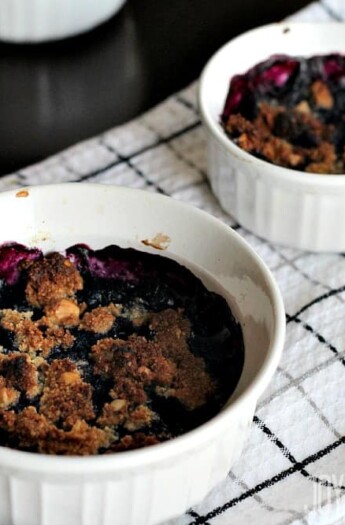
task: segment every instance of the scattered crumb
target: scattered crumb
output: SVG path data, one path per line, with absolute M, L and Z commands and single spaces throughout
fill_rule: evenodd
M 97 307 L 90 311 L 86 311 L 78 328 L 97 333 L 104 334 L 111 329 L 116 318 L 120 312 L 120 308 L 111 303 L 111 304 L 105 307 Z
M 160 250 L 166 250 L 168 247 L 171 241 L 170 237 L 162 233 L 158 233 L 151 239 L 145 239 L 141 241 L 144 245 L 153 247 L 154 248 Z
M 69 260 L 58 253 L 54 252 L 40 260 L 29 262 L 27 271 L 28 275 L 28 280 L 26 288 L 26 297 L 29 304 L 36 307 L 43 307 L 62 299 L 73 298 L 76 292 L 83 288 L 83 280 L 78 270 Z
M 20 190 L 16 192 L 16 197 L 19 198 L 27 197 L 29 196 L 29 192 L 28 191 L 23 189 L 24 190 Z

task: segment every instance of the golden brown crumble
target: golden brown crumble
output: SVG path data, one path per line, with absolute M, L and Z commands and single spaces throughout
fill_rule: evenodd
M 18 402 L 20 397 L 20 392 L 14 388 L 11 387 L 7 385 L 7 382 L 4 377 L 0 376 L 0 408 L 8 408 L 12 406 Z
M 152 384 L 156 384 L 158 393 L 167 397 L 174 397 L 179 400 L 190 410 L 202 405 L 213 392 L 214 385 L 206 371 L 203 359 L 195 356 L 190 352 L 187 342 L 190 332 L 190 323 L 183 315 L 182 311 L 168 309 L 159 313 L 151 314 L 150 329 L 154 330 L 155 336 L 154 341 L 149 341 L 143 337 L 131 337 L 126 341 L 117 339 L 107 338 L 97 342 L 92 348 L 92 353 L 95 364 L 94 370 L 96 374 L 104 375 L 114 379 L 115 386 L 111 394 L 114 399 L 125 399 L 133 406 L 141 405 L 148 399 L 144 388 Z M 104 423 L 104 413 L 101 419 Z
M 40 388 L 38 373 L 36 366 L 31 360 L 29 356 L 18 352 L 13 352 L 7 355 L 0 354 L 0 377 L 5 383 L 6 387 L 11 387 L 24 394 L 29 398 L 32 398 L 39 394 Z
M 118 441 L 113 444 L 108 452 L 118 452 L 128 450 L 137 449 L 153 445 L 165 440 L 166 439 L 165 435 L 160 437 L 155 435 L 149 435 L 139 432 L 133 435 L 127 435 L 122 438 Z
M 0 311 L 0 330 L 13 342 L 9 348 L 0 347 L 0 431 L 5 432 L 11 445 L 15 443 L 18 448 L 52 454 L 86 455 L 139 448 L 161 442 L 171 437 L 165 427 L 155 434 L 159 417 L 150 394 L 164 401 L 169 397 L 189 412 L 207 403 L 215 392 L 215 383 L 205 368 L 205 361 L 192 353 L 188 343 L 191 333 L 191 324 L 183 308 L 167 309 L 157 312 L 148 311 L 137 299 L 130 306 L 112 303 L 96 306 L 83 301 L 77 292 L 83 289 L 83 279 L 74 264 L 60 254 L 54 253 L 31 262 L 23 263 L 23 272 L 28 281 L 24 283 L 26 303 L 18 309 L 5 308 Z M 119 323 L 130 323 L 133 328 L 127 338 L 112 337 L 119 318 Z M 241 122 L 241 126 L 248 131 L 247 123 Z
M 310 113 L 308 103 L 302 101 L 294 108 L 289 111 L 289 118 L 285 118 L 287 110 L 282 107 L 265 103 L 258 103 L 258 113 L 255 119 L 251 122 L 239 114 L 231 114 L 225 125 L 225 129 L 228 133 L 242 149 L 283 167 L 301 169 L 308 172 L 321 173 L 340 173 L 341 168 L 338 164 L 335 148 L 331 142 L 334 132 L 334 127 L 323 123 L 317 117 Z M 309 133 L 317 143 L 314 147 L 304 147 L 290 143 L 290 136 L 294 133 Z M 319 85 L 318 90 L 318 104 L 323 107 L 331 103 Z
M 92 388 L 90 384 L 84 382 L 76 365 L 67 358 L 62 360 L 55 360 L 49 367 L 45 376 L 45 384 L 40 404 L 40 412 L 50 421 L 55 423 L 62 419 L 64 428 L 69 429 L 80 419 L 88 421 L 93 419 L 95 415 L 92 402 Z
M 205 364 L 202 358 L 194 356 L 189 350 L 187 341 L 190 334 L 190 323 L 183 315 L 182 311 L 168 309 L 152 316 L 152 320 L 150 326 L 156 333 L 156 339 L 155 346 L 159 348 L 162 354 L 162 359 L 153 358 L 147 362 L 156 373 L 155 379 L 158 384 L 168 389 L 164 395 L 175 397 L 181 401 L 187 408 L 191 410 L 200 406 L 205 403 L 207 399 L 214 391 L 214 384 L 209 375 L 205 369 Z
M 68 330 L 58 326 L 50 326 L 50 322 L 46 316 L 44 316 L 36 321 L 32 321 L 33 311 L 20 312 L 9 309 L 4 309 L 0 311 L 0 326 L 5 329 L 14 333 L 16 345 L 19 350 L 33 355 L 40 352 L 44 356 L 48 356 L 51 350 L 55 347 L 60 345 L 66 348 L 70 347 L 74 341 L 74 337 Z
M 326 109 L 330 109 L 333 107 L 334 103 L 333 97 L 330 90 L 326 84 L 321 80 L 316 80 L 311 86 L 311 90 L 313 98 L 317 106 Z
M 98 453 L 101 448 L 108 448 L 111 443 L 116 439 L 110 429 L 102 429 L 89 425 L 84 421 L 78 420 L 73 426 L 70 431 L 64 432 L 59 430 L 56 437 L 54 436 L 43 443 L 40 451 L 50 454 L 69 455 L 94 455 Z
M 83 379 L 80 368 L 71 359 L 56 359 L 49 365 L 44 358 L 58 344 L 63 346 L 68 338 L 75 339 L 64 327 L 58 325 L 62 318 L 57 314 L 56 303 L 44 307 L 45 315 L 36 321 L 32 321 L 33 311 L 19 312 L 7 309 L 1 311 L 1 327 L 14 333 L 20 351 L 5 355 L 0 354 L 0 427 L 15 435 L 22 448 L 36 447 L 41 452 L 52 454 L 96 454 L 99 449 L 117 441 L 115 428 L 119 426 L 132 433 L 148 427 L 155 421 L 156 414 L 147 404 L 146 388 L 152 385 L 158 395 L 177 398 L 189 410 L 201 406 L 213 392 L 214 384 L 205 370 L 204 361 L 190 352 L 187 342 L 190 332 L 190 323 L 181 310 L 168 309 L 158 313 L 139 312 L 138 306 L 126 315 L 136 320 L 135 327 L 146 322 L 155 335 L 152 341 L 137 335 L 130 336 L 127 340 L 105 337 L 99 340 L 92 346 L 91 351 L 95 374 L 112 380 L 113 387 L 109 391 L 109 401 L 103 405 L 100 415 L 96 418 L 93 402 L 93 386 Z M 104 334 L 109 331 L 121 309 L 111 303 L 106 307 L 98 307 L 84 313 L 81 320 L 76 321 L 77 328 Z M 163 438 L 142 435 L 123 436 L 116 445 L 112 445 L 111 450 L 116 451 L 154 444 Z M 31 399 L 41 393 L 39 411 L 34 407 L 27 407 L 17 414 L 9 409 L 19 401 L 21 393 Z M 72 321 L 66 314 L 68 326 Z
M 78 325 L 79 321 L 80 309 L 77 303 L 71 299 L 67 299 L 63 298 L 47 305 L 44 310 L 45 314 L 45 318 L 47 325 L 52 326 L 65 326 L 72 327 Z
M 48 454 L 71 455 L 84 455 L 97 454 L 100 448 L 109 446 L 115 438 L 109 429 L 101 429 L 88 425 L 85 421 L 77 420 L 70 430 L 66 431 L 60 429 L 47 420 L 45 416 L 37 413 L 36 408 L 31 406 L 23 409 L 23 411 L 17 414 L 13 411 L 8 411 L 0 410 L 0 427 L 5 429 L 11 434 L 15 436 L 18 441 L 20 446 L 24 448 L 37 447 L 39 452 Z
M 83 289 L 83 280 L 79 272 L 69 259 L 56 252 L 55 252 L 41 259 L 33 262 L 29 262 L 27 271 L 28 273 L 28 279 L 25 292 L 28 303 L 36 307 L 43 307 L 65 298 L 70 298 L 74 296 L 77 291 Z
M 311 162 L 306 169 L 307 172 L 316 173 L 331 173 L 336 165 L 337 158 L 334 145 L 327 142 L 322 142 L 317 149 L 310 152 L 310 158 Z
M 128 417 L 128 402 L 124 399 L 116 399 L 111 402 L 104 404 L 101 416 L 97 420 L 98 424 L 102 427 L 117 425 L 122 425 Z
M 93 332 L 103 334 L 109 331 L 113 325 L 114 321 L 121 311 L 119 307 L 112 303 L 105 307 L 97 307 L 90 311 L 86 312 L 83 317 L 79 326 L 82 329 Z

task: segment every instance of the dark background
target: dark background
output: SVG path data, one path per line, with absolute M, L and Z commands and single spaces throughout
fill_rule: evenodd
M 250 28 L 281 19 L 308 4 L 310 0 L 128 0 L 123 9 L 108 22 L 86 34 L 58 42 L 32 45 L 0 44 L 0 176 L 42 159 L 80 140 L 90 137 L 136 116 L 198 77 L 207 59 L 223 44 L 234 36 Z

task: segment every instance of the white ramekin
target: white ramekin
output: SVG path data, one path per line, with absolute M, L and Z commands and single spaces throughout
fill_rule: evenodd
M 224 210 L 234 216 L 243 227 L 270 241 L 306 250 L 339 252 L 345 249 L 345 175 L 325 175 L 311 174 L 280 167 L 259 159 L 242 150 L 226 136 L 220 124 L 220 119 L 229 86 L 229 81 L 234 75 L 246 72 L 250 67 L 274 54 L 285 54 L 299 56 L 309 56 L 334 52 L 345 52 L 345 23 L 279 23 L 261 27 L 239 36 L 220 49 L 210 60 L 202 73 L 199 92 L 199 104 L 203 123 L 206 129 L 208 141 L 208 172 L 212 188 Z
M 81 33 L 92 28 L 108 19 L 120 9 L 126 0 L 4 0 L 0 0 L 0 39 L 5 41 L 33 43 L 63 38 Z
M 257 401 L 276 369 L 283 345 L 285 326 L 284 309 L 278 289 L 269 271 L 257 255 L 238 234 L 212 216 L 169 198 L 152 193 L 105 185 L 64 184 L 29 188 L 23 191 L 0 193 L 0 242 L 13 241 L 39 247 L 45 251 L 63 249 L 77 242 L 83 242 L 96 249 L 112 243 L 165 255 L 183 262 L 202 278 L 208 287 L 222 293 L 226 297 L 242 326 L 245 345 L 245 365 L 239 384 L 225 408 L 209 422 L 173 440 L 144 449 L 97 457 L 57 457 L 18 451 L 0 447 L 0 523 L 6 525 L 153 525 L 180 514 L 204 498 L 213 486 L 225 478 L 231 466 L 240 453 L 249 430 Z M 159 233 L 167 235 L 168 247 L 164 253 L 143 245 L 142 240 L 153 239 Z

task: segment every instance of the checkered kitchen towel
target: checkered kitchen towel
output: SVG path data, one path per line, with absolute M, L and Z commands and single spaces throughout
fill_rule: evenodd
M 259 402 L 250 436 L 243 454 L 222 484 L 214 489 L 205 501 L 168 525 L 291 525 L 345 525 L 345 254 L 317 255 L 276 246 L 255 237 L 222 212 L 211 192 L 206 177 L 205 139 L 196 107 L 196 88 L 194 84 L 134 121 L 71 148 L 45 161 L 0 179 L 0 191 L 22 186 L 66 181 L 95 182 L 130 186 L 168 195 L 204 209 L 235 228 L 256 250 L 271 269 L 282 291 L 287 315 L 287 338 L 284 354 L 278 370 L 268 390 Z M 345 0 L 324 0 L 315 3 L 293 16 L 290 20 L 345 20 Z

